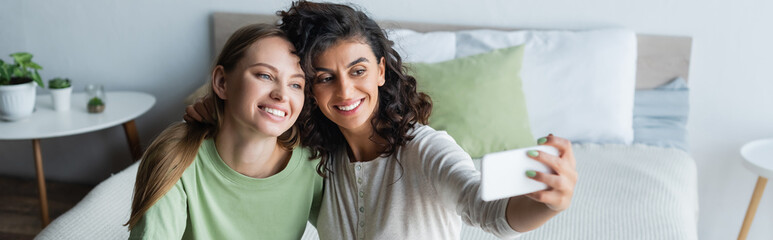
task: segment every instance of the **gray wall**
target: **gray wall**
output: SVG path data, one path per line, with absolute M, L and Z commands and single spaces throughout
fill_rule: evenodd
M 701 210 L 699 228 L 701 239 L 730 239 L 737 236 L 757 176 L 742 167 L 738 150 L 746 141 L 773 136 L 773 83 L 770 79 L 770 55 L 773 51 L 773 32 L 766 30 L 773 21 L 773 2 L 762 0 L 714 1 L 696 0 L 588 0 L 496 1 L 429 0 L 423 1 L 402 0 L 386 1 L 366 0 L 358 3 L 377 19 L 528 28 L 588 28 L 608 26 L 624 26 L 641 33 L 687 35 L 694 37 L 691 71 L 691 112 L 689 126 L 692 154 L 698 163 Z M 203 82 L 211 58 L 209 44 L 209 15 L 215 11 L 270 13 L 290 6 L 288 1 L 249 0 L 211 1 L 149 1 L 86 0 L 82 1 L 0 0 L 0 57 L 8 60 L 7 54 L 18 51 L 30 51 L 45 69 L 42 74 L 45 79 L 60 76 L 72 78 L 77 91 L 89 83 L 101 83 L 109 90 L 134 90 L 147 92 L 157 97 L 157 105 L 136 121 L 143 145 L 147 145 L 156 134 L 172 121 L 179 120 L 184 106 L 181 100 Z M 129 152 L 121 129 L 117 127 L 83 135 L 42 140 L 46 177 L 52 180 L 96 183 L 129 164 Z M 31 141 L 0 141 L 0 175 L 34 176 Z M 764 195 L 749 239 L 768 239 L 773 233 L 773 198 L 771 193 Z

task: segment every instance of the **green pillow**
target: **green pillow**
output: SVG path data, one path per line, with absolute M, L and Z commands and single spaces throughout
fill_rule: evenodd
M 458 144 L 474 158 L 479 158 L 488 153 L 536 145 L 531 133 L 520 75 L 524 50 L 524 46 L 515 46 L 486 53 L 437 63 L 409 63 L 409 71 L 417 80 L 418 89 L 430 95 L 433 102 L 432 114 L 429 120 L 429 125 L 438 130 L 445 130 L 456 140 Z

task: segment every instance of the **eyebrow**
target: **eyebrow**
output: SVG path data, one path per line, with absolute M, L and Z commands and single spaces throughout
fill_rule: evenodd
M 365 57 L 361 57 L 353 61 L 346 66 L 346 68 L 349 68 L 359 63 L 364 62 L 369 62 Z M 319 71 L 334 72 L 330 69 L 318 67 L 314 69 L 317 71 Z
M 250 68 L 256 66 L 262 66 L 266 67 L 270 69 L 274 72 L 278 72 L 278 69 L 268 64 L 264 63 L 256 63 L 249 66 Z M 305 78 L 303 74 L 295 74 L 290 77 L 294 78 Z
M 263 66 L 268 68 L 275 72 L 278 72 L 278 69 L 271 65 L 264 63 L 256 63 L 251 65 L 250 64 L 249 68 L 256 66 Z

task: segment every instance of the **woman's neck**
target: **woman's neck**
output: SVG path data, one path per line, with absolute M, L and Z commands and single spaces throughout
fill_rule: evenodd
M 226 119 L 215 137 L 215 144 L 217 151 L 224 163 L 234 170 L 246 176 L 256 178 L 265 178 L 273 175 L 284 169 L 289 161 L 292 152 L 281 147 L 277 141 L 277 137 L 268 136 L 258 132 L 253 129 L 243 129 L 234 126 L 237 124 L 229 124 Z
M 339 128 L 347 142 L 349 147 L 347 151 L 350 161 L 355 162 L 367 162 L 375 159 L 384 151 L 384 140 L 374 132 L 373 127 L 369 124 L 363 124 L 366 125 L 358 129 L 349 129 Z

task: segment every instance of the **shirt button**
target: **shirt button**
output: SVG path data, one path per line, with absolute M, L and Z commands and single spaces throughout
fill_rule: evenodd
M 360 170 L 361 168 L 360 164 L 359 166 L 358 164 L 356 167 L 356 170 Z
M 360 178 L 358 178 L 357 181 L 358 183 L 362 183 L 362 179 Z
M 365 224 L 364 221 L 362 221 L 359 223 L 360 227 L 364 227 Z
M 364 197 L 364 192 L 362 191 L 359 192 L 359 197 L 362 197 L 360 198 Z
M 360 207 L 359 210 L 360 212 L 364 212 L 364 207 Z

